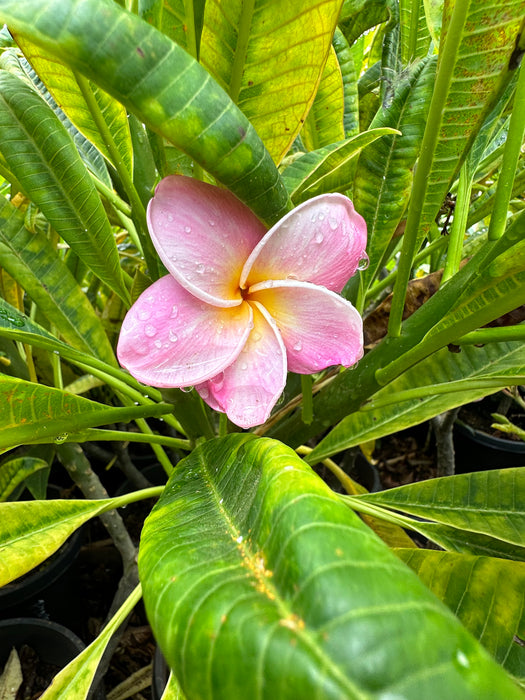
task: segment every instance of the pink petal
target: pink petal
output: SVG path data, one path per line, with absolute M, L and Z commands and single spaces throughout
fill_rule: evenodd
M 363 356 L 363 342 L 362 321 L 360 315 L 350 303 L 335 293 L 322 287 L 303 282 L 285 280 L 262 283 L 250 288 L 247 298 L 249 302 L 257 301 L 264 306 L 274 319 L 281 334 L 287 350 L 288 370 L 305 374 L 318 371 L 333 365 L 352 366 Z
M 148 224 L 152 240 L 160 257 L 167 269 L 181 285 L 201 300 L 214 305 L 226 307 L 238 304 L 240 300 L 239 280 L 244 262 L 266 231 L 263 225 L 247 207 L 228 191 L 185 176 L 168 176 L 159 183 L 155 195 L 148 205 Z
M 205 381 L 214 376 L 234 361 L 244 345 L 252 327 L 252 308 L 246 302 L 232 308 L 222 308 L 206 304 L 193 296 L 169 275 L 160 279 L 147 289 L 130 309 L 123 322 L 117 349 L 118 360 L 136 378 L 143 383 L 160 387 L 182 387 Z
M 365 221 L 354 209 L 352 202 L 342 194 L 324 194 L 306 201 L 290 212 L 271 229 L 253 251 L 246 262 L 241 277 L 241 287 L 246 288 L 266 280 L 296 279 L 322 285 L 334 291 L 341 291 L 348 280 L 355 272 L 361 260 L 367 257 L 365 251 L 367 238 Z
M 217 376 L 196 388 L 203 399 L 213 408 L 225 412 L 233 423 L 242 428 L 249 428 L 265 422 L 283 390 L 286 382 L 286 351 L 282 340 L 273 320 L 269 317 L 267 311 L 255 303 L 253 307 L 254 327 L 245 345 L 236 360 Z

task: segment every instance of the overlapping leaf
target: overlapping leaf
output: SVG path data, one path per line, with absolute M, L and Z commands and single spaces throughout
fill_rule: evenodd
M 442 412 L 478 399 L 514 382 L 519 383 L 521 377 L 525 382 L 525 360 L 522 342 L 507 343 L 492 343 L 483 347 L 463 346 L 461 353 L 453 353 L 444 348 L 417 364 L 375 395 L 369 408 L 349 414 L 325 437 L 318 443 L 311 454 L 305 460 L 312 463 L 348 448 L 416 425 Z M 410 397 L 405 392 L 412 392 Z
M 139 567 L 149 619 L 163 651 L 188 698 L 274 697 L 285 698 L 373 698 L 399 696 L 408 699 L 431 697 L 437 683 L 447 696 L 478 699 L 506 693 L 518 699 L 519 692 L 451 615 L 408 570 L 395 563 L 395 556 L 291 451 L 277 442 L 236 435 L 205 443 L 179 465 L 145 525 L 140 548 Z
M 513 650 L 521 658 L 521 666 L 525 665 L 525 647 L 519 643 L 519 632 L 525 621 L 525 563 L 494 558 L 420 549 L 401 549 L 395 551 L 418 575 L 427 586 L 453 611 L 472 634 L 476 637 L 498 662 L 504 665 Z M 511 673 L 515 667 L 513 658 L 513 666 L 508 669 Z
M 14 490 L 18 486 L 24 482 L 26 478 L 31 476 L 41 470 L 49 467 L 48 463 L 44 460 L 37 458 L 36 457 L 17 457 L 4 462 L 0 467 L 0 501 L 5 501 Z
M 171 406 L 164 404 L 150 404 L 141 406 L 113 407 L 46 386 L 0 375 L 0 399 L 7 408 L 5 417 L 0 426 L 0 450 L 5 450 L 23 444 L 58 441 L 64 440 L 68 433 L 115 422 L 132 420 L 136 418 L 161 415 L 171 411 Z
M 206 4 L 200 54 L 202 63 L 227 91 L 253 124 L 275 161 L 279 163 L 288 150 L 299 131 L 312 104 L 331 45 L 331 41 L 342 0 L 290 0 L 286 3 L 257 0 L 246 2 L 239 0 L 208 0 Z
M 103 359 L 110 364 L 115 364 L 114 355 L 100 320 L 77 283 L 46 237 L 42 234 L 28 232 L 24 225 L 24 215 L 4 199 L 0 199 L 0 264 L 16 279 L 62 336 L 73 346 L 89 354 Z M 2 325 L 16 329 L 24 326 L 23 316 L 8 306 L 2 306 L 0 313 Z
M 353 497 L 367 502 L 391 508 L 435 522 L 498 539 L 521 547 L 525 547 L 525 472 L 519 467 L 508 469 L 485 471 L 439 478 L 402 486 L 379 493 L 361 495 Z
M 136 16 L 125 11 L 112 0 L 31 0 L 21 3 L 16 0 L 3 0 L 0 6 L 0 21 L 6 23 L 12 30 L 51 52 L 70 67 L 84 74 L 136 114 L 143 121 L 186 153 L 244 201 L 268 224 L 272 224 L 288 210 L 290 204 L 276 168 L 252 125 L 201 65 L 165 35 Z

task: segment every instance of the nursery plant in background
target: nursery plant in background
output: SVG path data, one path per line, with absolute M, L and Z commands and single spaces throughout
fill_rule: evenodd
M 119 546 L 125 567 L 110 621 L 91 645 L 59 674 L 43 698 L 85 698 L 106 647 L 142 595 L 156 639 L 173 671 L 165 698 L 437 698 L 520 698 L 525 677 L 525 490 L 521 467 L 444 477 L 369 495 L 337 465 L 339 454 L 507 387 L 525 384 L 524 328 L 519 308 L 525 305 L 524 181 L 525 75 L 520 65 L 524 48 L 524 0 L 239 1 L 235 0 L 0 0 L 0 21 L 5 24 L 0 62 L 0 390 L 2 394 L 0 489 L 0 585 L 16 579 L 47 559 L 80 525 L 99 515 Z M 167 484 L 110 499 L 89 464 L 88 443 L 149 443 L 166 473 Z M 116 507 L 153 496 L 159 499 L 143 527 L 137 565 Z M 46 501 L 43 487 L 56 457 L 87 498 Z M 345 495 L 332 490 L 312 469 L 321 461 L 338 477 Z M 38 496 L 33 502 L 15 500 L 24 484 Z M 417 548 L 407 531 L 426 537 L 430 548 Z

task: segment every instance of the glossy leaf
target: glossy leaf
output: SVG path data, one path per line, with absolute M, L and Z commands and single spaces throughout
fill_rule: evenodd
M 525 648 L 516 641 L 524 622 L 525 598 L 525 563 L 494 558 L 420 549 L 399 549 L 395 552 L 415 571 L 423 582 L 443 601 L 496 660 L 503 665 L 513 649 L 521 658 L 521 664 L 525 665 Z
M 467 5 L 464 26 L 451 68 L 451 79 L 445 103 L 441 105 L 439 135 L 430 171 L 428 175 L 421 230 L 422 234 L 434 219 L 467 150 L 512 72 L 509 66 L 521 28 L 523 17 L 523 4 L 521 0 L 464 0 Z M 445 2 L 444 27 L 446 28 L 452 14 L 453 2 Z M 427 2 L 427 8 L 436 4 Z
M 416 59 L 424 58 L 427 54 L 429 50 L 431 39 L 426 20 L 424 5 L 428 0 L 419 0 L 416 4 L 411 0 L 400 0 L 399 6 L 400 18 L 401 44 L 401 59 L 404 66 Z
M 107 147 L 106 141 L 94 122 L 92 114 L 72 71 L 51 52 L 46 51 L 26 38 L 15 34 L 18 43 L 24 54 L 61 109 L 81 133 L 112 163 L 113 161 Z M 131 176 L 133 156 L 131 140 L 126 111 L 123 106 L 95 85 L 90 85 L 93 95 L 99 110 L 110 131 L 121 161 Z
M 209 75 L 205 69 L 166 36 L 136 16 L 126 12 L 112 0 L 27 0 L 22 4 L 17 0 L 3 0 L 0 7 L 0 21 L 7 23 L 10 28 L 51 52 L 72 68 L 81 72 L 130 109 L 144 122 L 194 159 L 249 206 L 268 224 L 274 224 L 291 206 L 275 166 L 253 126 Z
M 5 450 L 23 444 L 64 441 L 68 433 L 111 423 L 152 416 L 159 416 L 171 411 L 171 406 L 164 404 L 150 404 L 141 406 L 113 407 L 46 386 L 0 375 L 0 396 L 4 405 L 8 407 L 7 415 L 0 426 L 0 450 Z
M 48 463 L 44 460 L 32 457 L 16 457 L 5 462 L 0 465 L 0 501 L 6 501 L 15 488 L 24 482 L 26 478 L 31 476 L 41 470 L 49 467 Z
M 435 77 L 436 59 L 419 63 L 398 86 L 392 102 L 387 109 L 381 108 L 371 123 L 371 129 L 389 127 L 400 132 L 377 141 L 362 153 L 357 166 L 354 189 L 354 201 L 356 208 L 367 221 L 369 242 L 367 249 L 370 262 L 368 269 L 362 273 L 367 285 L 376 276 L 388 246 L 407 208 L 412 184 L 412 172 L 417 159 L 426 122 L 429 101 Z
M 345 140 L 345 135 L 343 122 L 344 114 L 344 96 L 342 75 L 335 50 L 331 46 L 315 98 L 301 131 L 301 138 L 304 146 L 310 151 Z
M 404 373 L 394 381 L 374 395 L 368 407 L 349 414 L 326 436 L 316 445 L 312 453 L 305 458 L 310 464 L 314 460 L 320 460 L 366 441 L 376 439 L 421 423 L 438 414 L 469 402 L 475 401 L 511 383 L 510 377 L 520 375 L 525 377 L 525 361 L 523 357 L 523 346 L 521 342 L 506 343 L 491 343 L 481 347 L 463 346 L 460 353 L 452 353 L 446 347 L 433 354 Z M 409 399 L 406 392 L 413 392 Z
M 342 142 L 321 148 L 293 159 L 291 163 L 282 172 L 283 179 L 294 202 L 299 203 L 317 195 L 334 191 L 343 192 L 351 186 L 353 180 L 356 160 L 361 151 L 375 141 L 393 133 L 393 129 L 387 128 L 373 129 L 357 135 Z
M 344 108 L 343 123 L 346 139 L 359 133 L 359 104 L 358 91 L 357 87 L 362 56 L 362 41 L 350 48 L 342 32 L 337 27 L 333 39 L 333 44 L 337 57 L 341 72 L 343 87 Z
M 139 0 L 139 14 L 148 22 L 160 30 L 194 57 L 198 55 L 203 22 L 204 8 L 206 0 L 167 0 Z
M 118 253 L 109 222 L 98 194 L 71 138 L 50 107 L 24 82 L 7 72 L 0 72 L 0 148 L 11 169 L 30 198 L 41 210 L 59 234 L 100 279 L 124 299 L 128 297 L 122 278 Z
M 177 466 L 161 498 L 144 525 L 140 549 L 139 566 L 146 609 L 156 637 L 187 698 L 275 697 L 284 698 L 342 698 L 431 697 L 436 685 L 449 697 L 481 699 L 507 694 L 518 699 L 520 693 L 446 609 L 388 549 L 291 450 L 276 442 L 247 435 L 235 435 L 203 444 Z
M 24 225 L 24 214 L 5 199 L 0 198 L 0 264 L 25 290 L 41 311 L 71 345 L 82 351 L 105 360 L 109 364 L 116 364 L 113 352 L 101 322 L 87 298 L 45 235 L 40 233 L 31 233 Z M 25 326 L 24 316 L 7 305 L 1 305 L 0 310 L 0 325 L 9 328 L 22 330 Z
M 366 502 L 384 506 L 432 521 L 499 539 L 510 544 L 515 544 L 521 547 L 525 546 L 525 474 L 521 467 L 479 472 L 432 479 L 391 489 L 380 493 L 366 494 L 354 497 Z
M 141 589 L 138 585 L 135 590 L 131 593 L 94 641 L 55 676 L 51 685 L 41 696 L 41 700 L 60 700 L 66 697 L 75 698 L 75 700 L 86 700 L 95 675 L 105 650 L 112 637 L 125 622 L 132 612 L 135 605 L 139 602 L 141 595 Z
M 369 29 L 390 19 L 391 13 L 392 0 L 344 0 L 339 19 L 339 25 L 350 46 L 359 37 Z
M 206 0 L 200 55 L 201 62 L 225 89 L 252 123 L 275 161 L 279 163 L 290 147 L 302 126 L 313 101 L 331 45 L 331 41 L 342 0 L 290 0 L 286 3 L 255 0 L 249 3 L 238 0 Z

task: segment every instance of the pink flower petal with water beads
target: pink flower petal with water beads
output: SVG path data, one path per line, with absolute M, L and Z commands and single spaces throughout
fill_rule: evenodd
M 241 287 L 246 288 L 266 280 L 296 279 L 321 285 L 339 293 L 358 267 L 361 260 L 366 258 L 365 252 L 367 237 L 365 220 L 354 210 L 352 202 L 342 194 L 325 194 L 311 199 L 295 208 L 276 224 L 257 245 L 247 260 L 241 276 Z
M 254 326 L 246 343 L 235 361 L 217 376 L 196 388 L 201 397 L 213 408 L 225 412 L 230 420 L 236 425 L 242 428 L 248 428 L 265 423 L 285 386 L 287 369 L 286 362 L 286 352 L 283 342 L 274 322 L 265 309 L 254 303 L 253 308 Z
M 157 187 L 155 195 L 148 205 L 148 225 L 152 240 L 159 255 L 167 269 L 183 287 L 200 299 L 210 304 L 223 307 L 241 304 L 239 285 L 240 276 L 245 260 L 266 232 L 265 228 L 255 215 L 230 192 L 185 176 L 170 176 L 163 179 Z
M 253 313 L 249 304 L 245 303 L 232 308 L 222 308 L 206 304 L 192 295 L 168 274 L 156 282 L 145 291 L 130 309 L 123 322 L 117 349 L 118 360 L 137 379 L 146 384 L 161 387 L 183 387 L 202 382 L 216 375 L 234 361 L 241 351 L 251 331 Z
M 270 281 L 252 286 L 245 298 L 250 302 L 257 301 L 265 307 L 276 323 L 286 347 L 289 371 L 306 374 L 316 372 L 333 365 L 353 366 L 363 355 L 363 342 L 362 319 L 352 304 L 333 292 L 322 287 L 304 282 L 285 281 Z

